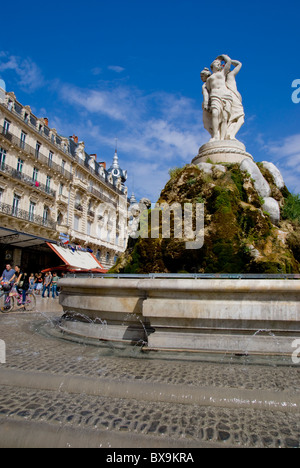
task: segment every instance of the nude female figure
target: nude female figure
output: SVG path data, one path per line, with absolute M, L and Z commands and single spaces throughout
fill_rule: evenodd
M 240 94 L 237 89 L 235 77 L 240 70 L 242 65 L 239 61 L 230 59 L 228 55 L 223 54 L 217 57 L 211 65 L 212 74 L 208 69 L 204 69 L 201 73 L 201 78 L 204 83 L 202 89 L 204 101 L 203 104 L 203 115 L 204 127 L 208 130 L 212 137 L 210 141 L 230 139 L 235 139 L 236 134 L 244 122 L 244 110 L 242 104 L 242 99 Z M 231 65 L 235 66 L 231 71 Z M 224 60 L 225 65 L 221 64 Z

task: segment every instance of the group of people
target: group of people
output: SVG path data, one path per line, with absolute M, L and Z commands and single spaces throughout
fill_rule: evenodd
M 17 265 L 13 268 L 11 264 L 7 264 L 0 278 L 0 283 L 4 291 L 9 291 L 15 287 L 22 296 L 22 305 L 26 304 L 26 295 L 29 290 L 35 291 L 38 295 L 42 294 L 43 299 L 47 292 L 49 298 L 51 292 L 54 299 L 59 295 L 57 285 L 59 278 L 55 271 L 52 275 L 50 272 L 44 274 L 44 277 L 42 273 L 31 273 L 30 275 L 24 271 Z
M 43 277 L 42 273 L 31 274 L 29 278 L 29 282 L 30 288 L 34 290 L 39 296 L 42 292 L 42 296 L 44 299 L 46 292 L 48 297 L 50 297 L 50 293 L 52 293 L 52 297 L 55 298 L 59 295 L 57 285 L 59 278 L 56 272 L 51 273 L 47 271 Z

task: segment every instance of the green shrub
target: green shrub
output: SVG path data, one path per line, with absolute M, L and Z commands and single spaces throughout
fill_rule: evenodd
M 293 195 L 295 194 L 289 194 L 285 200 L 285 202 L 284 206 L 282 210 L 282 218 L 294 221 L 296 220 L 300 223 L 300 196 L 299 194 Z
M 240 170 L 238 169 L 232 169 L 231 173 L 231 177 L 237 188 L 239 192 L 240 197 L 242 201 L 247 202 L 248 196 L 247 198 L 247 194 L 243 186 L 244 182 L 243 176 Z
M 171 179 L 172 179 L 176 178 L 183 169 L 179 167 L 176 167 L 169 169 L 168 173 Z

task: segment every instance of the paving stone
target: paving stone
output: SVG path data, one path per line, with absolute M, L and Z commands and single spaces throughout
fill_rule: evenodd
M 26 375 L 46 375 L 49 381 L 57 375 L 89 378 L 100 383 L 107 379 L 117 386 L 129 382 L 133 385 L 157 386 L 167 384 L 175 390 L 184 387 L 210 388 L 250 390 L 256 392 L 259 398 L 260 391 L 300 393 L 300 367 L 286 364 L 256 363 L 225 356 L 215 359 L 204 357 L 191 361 L 179 356 L 143 355 L 140 350 L 119 347 L 109 344 L 100 347 L 75 343 L 64 339 L 55 326 L 57 317 L 51 312 L 43 312 L 43 316 L 38 313 L 0 315 L 0 338 L 5 340 L 7 349 L 7 363 L 0 365 L 0 448 L 1 444 L 1 429 L 6 423 L 31 424 L 33 428 L 40 424 L 44 427 L 66 432 L 71 428 L 103 437 L 103 431 L 108 431 L 112 441 L 119 441 L 117 437 L 125 437 L 129 445 L 134 443 L 135 437 L 142 437 L 145 444 L 158 440 L 165 443 L 190 444 L 196 447 L 202 444 L 241 447 L 299 447 L 300 436 L 299 411 L 268 410 L 251 407 L 228 406 L 220 407 L 208 401 L 206 405 L 183 404 L 139 398 L 132 398 L 130 394 L 124 394 L 122 398 L 105 395 L 81 393 L 69 393 L 62 388 L 58 392 L 45 388 L 34 388 L 34 381 L 19 387 L 1 384 L 1 371 L 9 370 Z

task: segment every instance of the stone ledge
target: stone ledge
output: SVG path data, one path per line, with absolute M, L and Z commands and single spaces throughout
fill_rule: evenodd
M 76 333 L 74 322 L 87 322 L 84 326 L 78 325 L 77 331 L 89 337 L 95 337 L 95 332 L 99 339 L 129 341 L 148 341 L 148 345 L 153 348 L 189 349 L 259 353 L 292 354 L 294 350 L 292 346 L 293 341 L 300 338 L 300 303 L 299 299 L 300 282 L 293 280 L 228 280 L 208 279 L 204 280 L 178 279 L 65 279 L 60 283 L 62 290 L 60 301 L 69 318 L 62 324 L 65 331 Z M 100 336 L 96 331 L 96 323 L 105 320 L 108 326 L 104 329 L 100 327 Z M 263 330 L 270 334 L 254 340 L 251 336 Z M 255 325 L 260 327 L 255 331 Z

